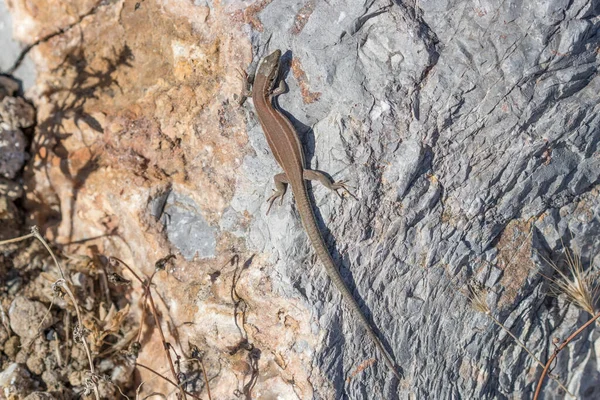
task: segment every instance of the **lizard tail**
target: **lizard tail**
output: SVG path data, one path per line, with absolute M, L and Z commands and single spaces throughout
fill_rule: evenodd
M 339 271 L 333 260 L 329 251 L 326 246 L 316 222 L 313 209 L 309 199 L 305 184 L 303 188 L 293 188 L 296 202 L 303 226 L 312 244 L 319 259 L 323 264 L 328 275 L 337 289 L 342 293 L 343 297 L 350 307 L 352 311 L 360 320 L 366 329 L 368 334 L 383 356 L 385 362 L 399 380 L 403 379 L 402 378 L 389 354 L 378 337 L 373 328 L 340 275 Z

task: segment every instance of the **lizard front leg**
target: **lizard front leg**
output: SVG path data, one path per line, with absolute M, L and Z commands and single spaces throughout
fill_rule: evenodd
M 240 106 L 242 106 L 247 98 L 252 96 L 252 92 L 251 90 L 252 86 L 253 78 L 248 76 L 247 72 L 237 68 L 237 72 L 241 81 L 242 86 L 239 97 L 238 104 Z

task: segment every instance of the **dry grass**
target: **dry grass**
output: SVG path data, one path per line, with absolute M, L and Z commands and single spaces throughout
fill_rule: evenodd
M 554 262 L 545 258 L 544 259 L 553 269 L 559 277 L 553 278 L 542 275 L 552 283 L 552 293 L 557 297 L 562 294 L 566 295 L 568 301 L 577 307 L 593 316 L 596 312 L 596 305 L 598 301 L 599 290 L 598 281 L 594 273 L 592 267 L 584 270 L 581 260 L 581 256 L 576 252 L 566 248 L 564 249 L 567 272 L 563 272 L 561 268 Z
M 475 284 L 468 285 L 468 297 L 471 307 L 476 311 L 486 315 L 498 326 L 503 330 L 514 340 L 516 344 L 524 350 L 534 359 L 537 364 L 543 368 L 546 366 L 503 324 L 494 316 L 487 302 L 487 298 L 488 290 Z M 548 376 L 555 381 L 564 391 L 572 397 L 576 397 L 554 376 L 550 375 Z

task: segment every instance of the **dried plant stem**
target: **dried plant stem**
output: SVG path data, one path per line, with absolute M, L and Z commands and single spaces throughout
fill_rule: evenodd
M 60 280 L 56 282 L 68 295 L 73 303 L 75 308 L 80 329 L 83 329 L 82 319 L 80 311 L 75 299 L 74 295 L 68 286 L 65 280 Z M 81 340 L 85 350 L 90 366 L 90 370 L 93 375 L 95 372 L 93 361 L 89 347 L 85 339 L 85 335 L 81 335 Z
M 71 300 L 75 309 L 78 321 L 79 329 L 83 330 L 84 328 L 82 321 L 81 313 L 77 304 L 75 297 L 73 293 L 64 279 L 59 279 L 56 283 L 56 285 L 60 286 L 67 294 Z M 83 346 L 88 359 L 90 369 L 90 373 L 94 376 L 95 374 L 95 370 L 92 355 L 84 333 L 82 333 L 80 337 Z M 96 400 L 100 400 L 100 397 L 97 385 L 94 379 L 91 379 Z
M 45 240 L 41 235 L 36 225 L 31 228 L 31 234 L 37 238 L 44 246 L 50 254 L 52 258 L 60 273 L 61 277 L 66 282 L 66 278 L 64 274 L 63 269 L 61 265 L 46 241 Z M 78 315 L 79 320 L 81 323 L 81 319 L 79 317 L 79 313 Z M 72 299 L 73 299 L 74 302 L 74 296 Z
M 511 336 L 513 340 L 517 343 L 517 345 L 526 351 L 540 366 L 544 367 L 544 364 L 525 346 L 511 331 L 498 320 L 491 314 L 489 314 L 489 317 L 501 328 L 509 335 Z
M 112 256 L 109 259 L 109 264 L 111 260 L 112 260 L 116 261 L 127 269 L 140 283 L 140 284 L 144 285 L 144 281 L 129 265 L 122 260 L 116 257 Z
M 199 359 L 201 365 L 204 378 L 207 390 L 207 393 L 209 400 L 212 400 L 209 384 L 208 378 L 207 376 L 205 367 L 203 362 L 201 358 L 200 361 Z
M 34 235 L 35 234 L 32 233 L 19 237 L 11 239 L 0 241 L 0 245 L 3 245 L 18 242 L 33 237 Z
M 174 386 L 182 390 L 180 386 L 179 385 L 160 373 L 152 368 L 139 363 L 136 363 L 136 365 L 149 371 L 168 382 L 169 383 Z M 201 398 L 187 391 L 183 390 L 184 393 L 190 396 L 195 399 L 199 399 L 201 400 Z
M 539 379 L 535 394 L 533 400 L 538 400 L 544 380 L 549 370 L 552 363 L 555 359 L 560 351 L 566 347 L 569 343 L 589 326 L 595 322 L 600 316 L 600 311 L 591 319 L 572 334 L 557 347 L 545 365 L 544 369 Z
M 144 292 L 143 296 L 149 304 L 155 323 L 159 332 L 171 372 L 173 377 L 177 383 L 176 385 L 179 389 L 182 399 L 186 400 L 186 392 L 179 381 L 169 349 L 170 347 L 167 343 L 160 321 L 151 292 L 151 284 L 154 274 L 148 279 L 144 280 L 129 266 L 123 261 L 115 257 L 110 258 L 118 262 L 131 272 L 134 276 L 141 284 Z
M 109 264 L 113 260 L 119 263 L 125 267 L 139 282 L 143 288 L 145 285 L 144 280 L 130 267 L 123 261 L 117 257 L 111 256 L 109 259 Z M 144 292 L 141 315 L 140 321 L 144 321 L 146 317 L 146 311 L 147 307 L 146 303 L 146 296 L 149 294 L 146 292 Z M 143 333 L 143 323 L 141 323 L 138 332 L 136 340 L 137 342 L 141 342 L 141 338 Z
M 148 291 L 148 299 L 153 316 L 160 335 L 162 340 L 165 351 L 173 377 L 178 381 L 177 374 L 175 370 L 173 361 L 163 332 L 155 305 L 152 296 L 150 292 L 149 280 L 148 286 L 144 289 Z M 177 387 L 178 386 L 184 400 L 186 398 L 184 389 L 178 383 Z
M 72 345 L 70 337 L 71 327 L 70 329 L 71 323 L 70 313 L 65 313 L 64 317 L 65 331 L 65 336 L 66 356 L 65 365 L 68 365 L 70 361 L 71 349 Z
M 490 313 L 488 316 L 502 329 L 509 335 L 511 336 L 513 340 L 517 343 L 517 345 L 523 349 L 544 369 L 545 366 L 526 346 L 506 327 Z M 549 377 L 555 381 L 564 391 L 572 397 L 577 397 L 569 391 L 559 380 L 554 377 L 550 375 Z
M 525 350 L 542 368 L 545 366 L 509 329 L 496 318 L 494 317 L 490 308 L 487 302 L 487 291 L 481 288 L 469 286 L 469 295 L 468 293 L 469 300 L 473 309 L 486 315 L 498 326 L 508 334 L 516 342 L 518 346 Z M 550 375 L 550 378 L 557 382 L 558 385 L 568 394 L 572 397 L 575 397 L 563 384 L 554 377 Z
M 31 229 L 32 235 L 36 237 L 44 246 L 50 254 L 60 272 L 62 278 L 58 280 L 55 284 L 61 287 L 68 295 L 75 309 L 80 329 L 84 330 L 83 320 L 77 302 L 73 293 L 69 287 L 60 264 L 54 253 L 41 235 L 40 235 L 37 227 L 33 226 Z M 81 334 L 81 341 L 87 356 L 91 374 L 95 376 L 95 370 L 93 360 L 90 349 L 85 337 L 85 334 Z M 100 400 L 100 396 L 96 382 L 92 380 L 95 399 Z

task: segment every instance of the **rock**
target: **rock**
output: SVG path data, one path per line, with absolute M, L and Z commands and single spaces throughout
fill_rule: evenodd
M 6 124 L 11 129 L 27 128 L 33 125 L 35 121 L 35 110 L 32 105 L 27 102 L 21 97 L 16 97 L 6 96 L 0 102 L 0 123 Z
M 8 314 L 11 328 L 15 334 L 22 338 L 23 342 L 36 336 L 42 331 L 52 325 L 52 315 L 47 313 L 47 307 L 41 303 L 36 301 L 30 300 L 23 296 L 17 296 L 13 301 L 9 309 Z
M 20 129 L 5 129 L 0 122 L 0 176 L 10 179 L 14 179 L 20 171 L 28 157 L 26 150 L 27 141 L 25 136 Z
M 11 179 L 15 178 L 22 168 L 25 162 L 29 157 L 26 151 L 27 140 L 21 129 L 31 127 L 35 121 L 35 109 L 24 98 L 12 96 L 18 87 L 15 87 L 15 82 L 7 77 L 0 77 L 0 98 L 0 177 Z M 0 182 L 0 194 L 10 188 L 3 189 L 5 185 Z
M 23 188 L 21 184 L 4 178 L 0 177 L 0 196 L 6 197 L 7 199 L 12 201 L 20 198 L 23 194 Z
M 17 336 L 11 336 L 6 342 L 4 345 L 4 352 L 11 360 L 15 359 L 20 350 L 20 346 L 21 342 L 19 337 Z
M 6 76 L 0 76 L 0 102 L 7 96 L 12 96 L 16 93 L 19 88 L 19 85 L 17 81 Z
M 35 387 L 34 381 L 31 379 L 31 375 L 27 369 L 18 363 L 12 363 L 0 373 L 0 392 L 7 398 L 24 398 L 31 389 Z
M 33 392 L 28 395 L 28 396 L 23 399 L 26 400 L 53 400 L 57 398 L 48 393 L 44 392 Z
M 58 374 L 59 369 L 52 370 L 46 369 L 42 374 L 42 381 L 46 384 L 48 391 L 53 391 L 58 392 L 64 390 L 64 386 L 61 381 L 59 373 Z
M 48 356 L 45 352 L 43 353 L 35 353 L 35 352 L 29 356 L 27 359 L 26 363 L 28 370 L 37 375 L 41 375 L 45 370 L 45 366 L 44 359 Z
M 13 201 L 8 198 L 8 197 L 0 195 L 0 240 L 10 239 L 15 237 L 15 232 L 18 232 L 20 228 L 22 220 L 20 211 Z M 5 281 L 6 286 L 8 286 L 10 292 L 11 282 Z
M 2 350 L 4 346 L 4 345 L 9 338 L 9 332 L 7 332 L 7 330 L 1 323 L 0 325 L 0 350 Z
M 38 0 L 34 11 L 27 0 L 10 0 L 18 36 L 25 41 L 74 25 L 34 50 L 40 73 L 31 97 L 37 108 L 36 143 L 42 143 L 26 178 L 25 204 L 33 210 L 32 220 L 64 243 L 85 243 L 91 237 L 101 253 L 120 257 L 149 277 L 157 260 L 171 253 L 178 257 L 153 278 L 183 343 L 202 337 L 210 377 L 216 375 L 213 398 L 228 398 L 249 363 L 233 315 L 232 286 L 247 306 L 243 336 L 261 353 L 255 392 L 304 398 L 364 398 L 373 392 L 382 398 L 528 398 L 540 371 L 535 361 L 490 319 L 472 308 L 464 293 L 473 280 L 486 288 L 491 312 L 540 358 L 552 353 L 552 337 L 566 337 L 588 317 L 565 301 L 556 301 L 539 271 L 546 266 L 540 256 L 560 258 L 561 242 L 580 250 L 587 267 L 598 263 L 594 252 L 600 242 L 600 145 L 598 5 L 585 0 L 551 1 L 470 2 L 466 0 L 394 1 L 374 0 L 357 7 L 354 1 L 281 0 L 276 7 L 266 2 L 173 1 L 120 3 L 73 0 L 81 14 L 50 12 L 52 1 Z M 397 383 L 314 256 L 290 193 L 266 215 L 265 200 L 272 194 L 272 175 L 280 172 L 250 102 L 240 109 L 233 100 L 240 87 L 235 67 L 245 68 L 276 47 L 284 51 L 283 72 L 289 91 L 277 99 L 299 132 L 308 165 L 324 170 L 337 180 L 349 179 L 356 199 L 340 199 L 314 183 L 312 192 L 322 233 L 343 277 L 400 366 L 405 379 Z M 597 351 L 600 336 L 588 330 L 558 358 L 552 372 L 584 399 L 598 399 Z M 139 352 L 139 362 L 164 368 L 163 348 L 154 332 Z M 564 397 L 550 380 L 543 390 L 545 399 Z M 107 239 L 116 232 L 127 241 L 123 244 Z M 85 369 L 84 356 L 70 359 Z

